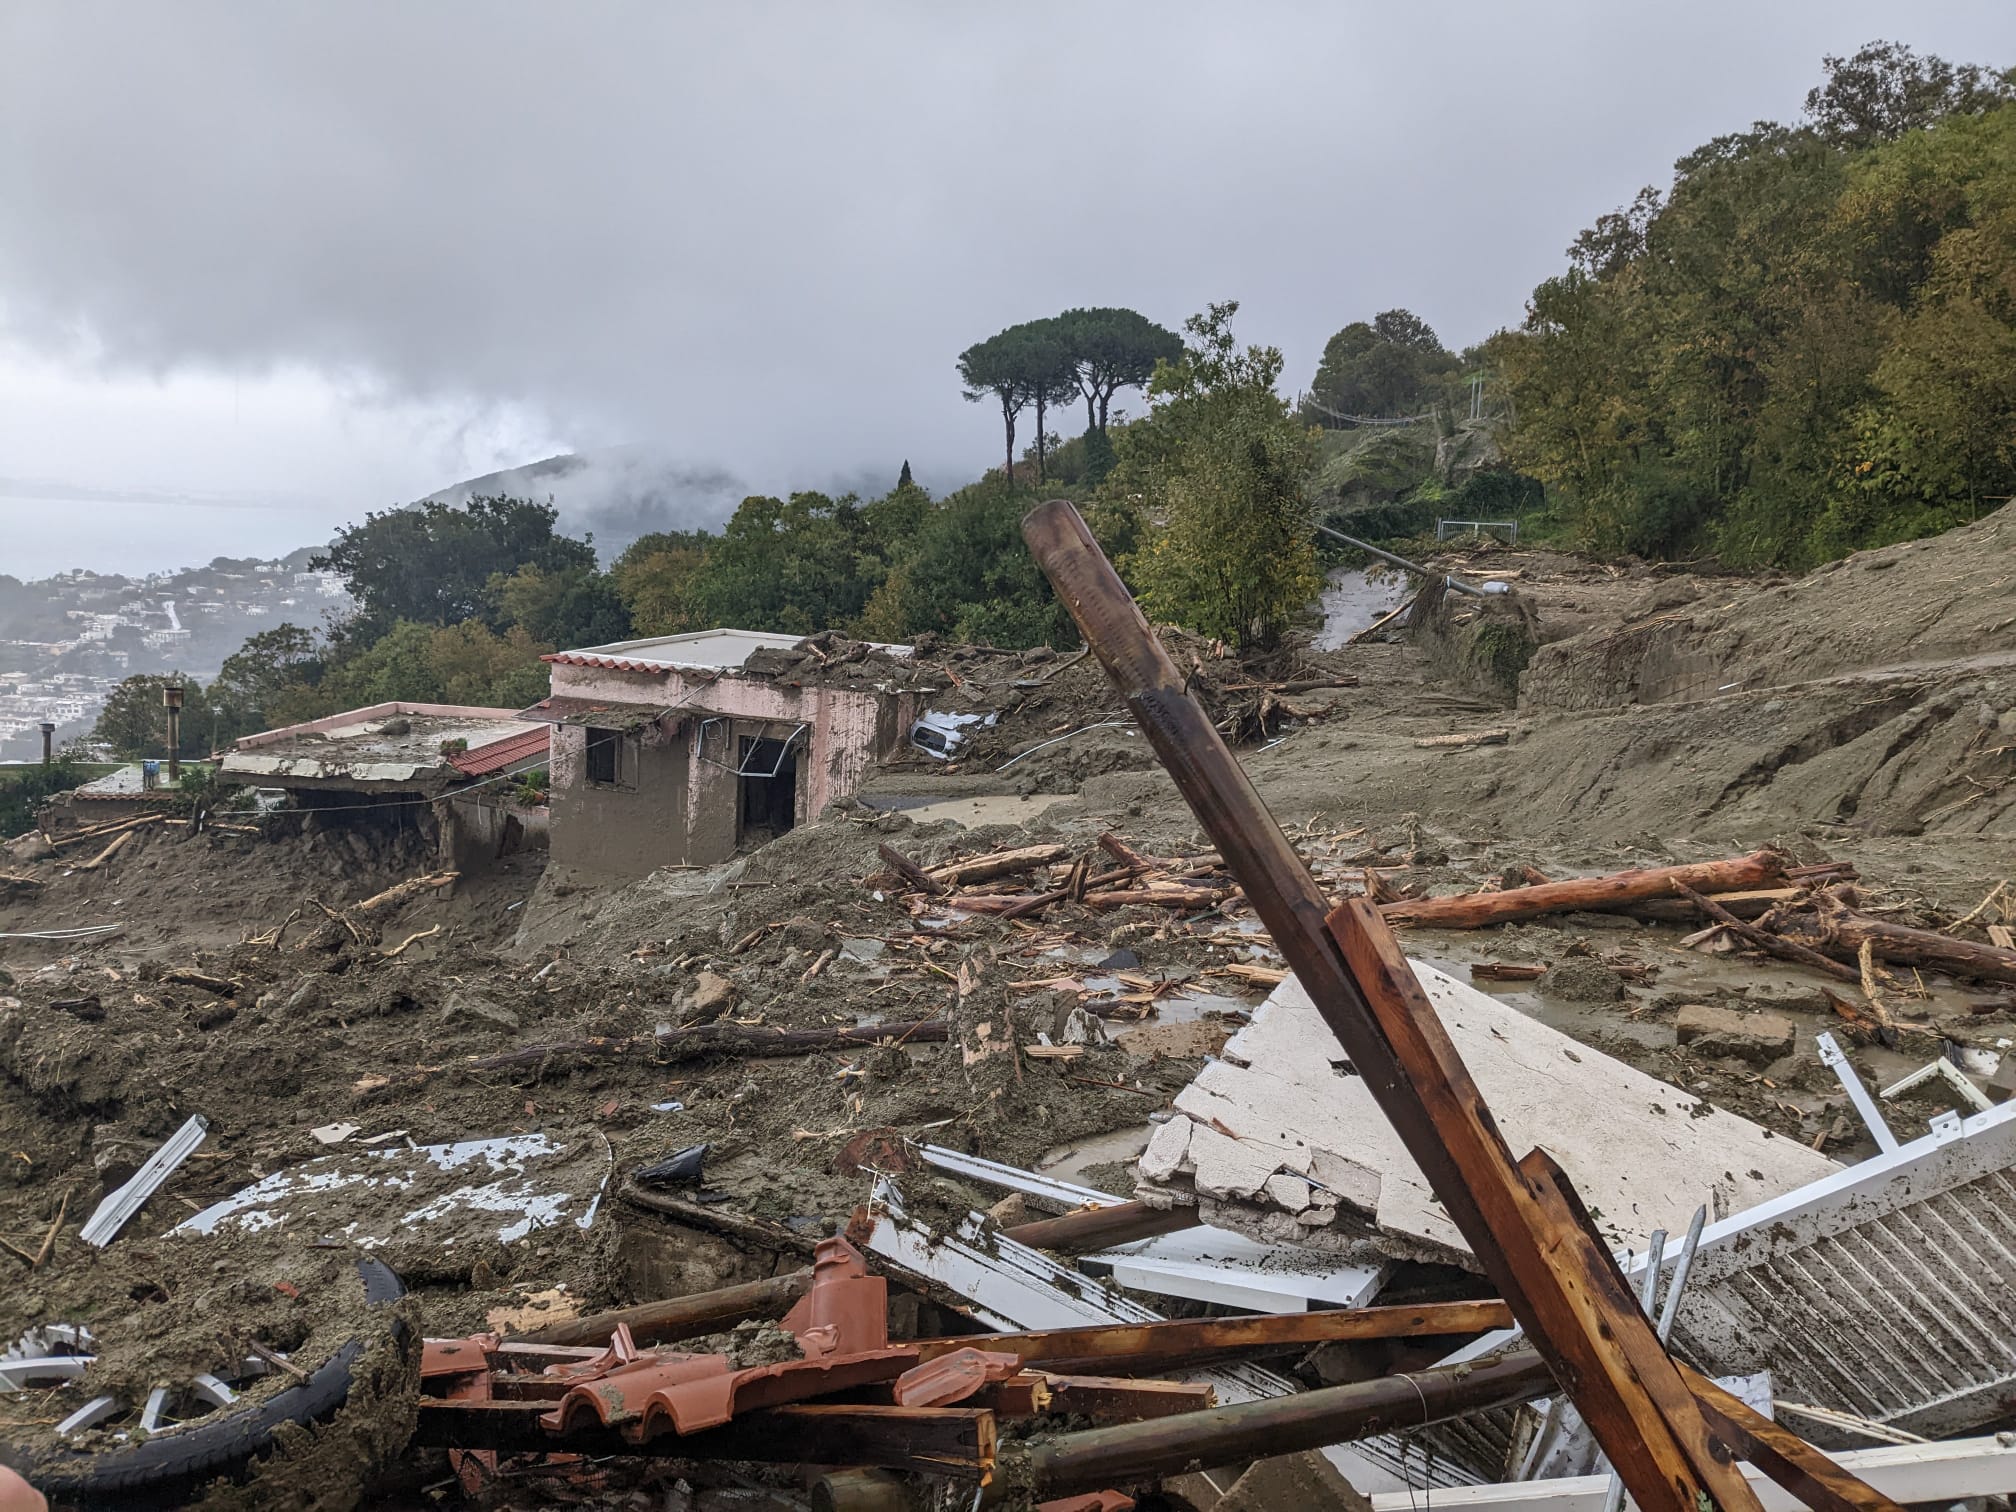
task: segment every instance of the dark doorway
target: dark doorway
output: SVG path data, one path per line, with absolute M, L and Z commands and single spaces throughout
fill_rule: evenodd
M 783 741 L 765 738 L 742 737 L 740 741 L 740 778 L 739 839 L 762 841 L 784 834 L 794 827 L 796 807 L 796 752 Z

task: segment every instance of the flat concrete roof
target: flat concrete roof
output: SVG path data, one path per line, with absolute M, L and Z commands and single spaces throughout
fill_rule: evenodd
M 710 630 L 627 641 L 562 651 L 546 656 L 545 661 L 628 670 L 633 669 L 693 667 L 725 669 L 741 667 L 758 649 L 789 650 L 805 637 L 718 627 Z
M 470 758 L 488 747 L 544 733 L 544 726 L 520 720 L 512 711 L 478 707 L 391 703 L 377 705 L 245 738 L 219 763 L 222 774 L 258 784 L 282 786 L 297 782 L 408 786 L 445 784 L 462 778 L 454 757 Z M 463 743 L 452 752 L 442 748 Z
M 661 671 L 681 669 L 734 670 L 742 668 L 757 650 L 791 650 L 810 637 L 724 628 L 565 650 L 543 656 L 545 662 L 622 671 Z M 870 643 L 875 650 L 901 657 L 910 657 L 913 648 L 907 645 Z

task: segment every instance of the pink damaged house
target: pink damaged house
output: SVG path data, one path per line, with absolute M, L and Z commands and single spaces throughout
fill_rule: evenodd
M 916 713 L 914 696 L 868 680 L 845 685 L 795 675 L 800 637 L 729 629 L 720 629 L 550 653 L 551 694 L 519 715 L 551 724 L 551 852 L 555 865 L 601 875 L 638 876 L 662 866 L 715 864 L 815 817 L 832 801 L 853 792 L 873 762 L 902 746 Z M 882 647 L 901 656 L 908 648 Z

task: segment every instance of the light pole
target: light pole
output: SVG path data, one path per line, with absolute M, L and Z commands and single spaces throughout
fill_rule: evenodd
M 179 722 L 184 700 L 184 687 L 179 683 L 171 682 L 163 686 L 162 695 L 167 714 L 168 776 L 171 783 L 178 783 L 180 775 L 179 754 Z

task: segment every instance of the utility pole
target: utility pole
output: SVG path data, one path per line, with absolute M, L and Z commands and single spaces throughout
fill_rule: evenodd
M 57 725 L 52 721 L 45 720 L 40 722 L 39 727 L 42 737 L 43 752 L 42 757 L 42 764 L 46 767 L 53 765 L 53 734 Z
M 179 683 L 170 682 L 162 687 L 163 702 L 167 712 L 168 776 L 171 783 L 179 783 L 180 772 L 179 753 L 179 721 L 184 699 L 184 687 Z

